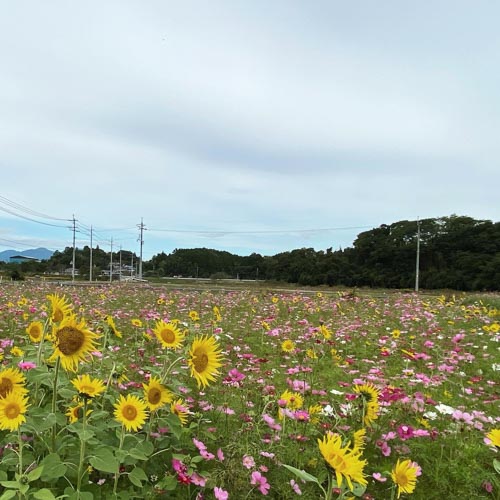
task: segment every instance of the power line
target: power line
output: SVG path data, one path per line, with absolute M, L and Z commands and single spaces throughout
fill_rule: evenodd
M 216 230 L 212 231 L 208 230 L 191 230 L 169 229 L 149 228 L 150 231 L 157 232 L 182 233 L 202 235 L 204 236 L 219 235 L 248 234 L 248 235 L 265 234 L 286 234 L 299 233 L 304 234 L 311 233 L 326 232 L 344 230 L 349 230 L 366 229 L 374 226 L 350 226 L 348 227 L 322 228 L 312 229 L 299 229 L 277 230 L 242 231 L 234 231 L 230 230 L 226 231 L 222 230 Z
M 54 220 L 65 221 L 70 221 L 70 219 L 60 218 L 51 216 L 34 210 L 24 206 L 9 199 L 3 196 L 0 196 L 0 202 L 16 210 L 24 212 L 36 217 Z
M 36 223 L 44 225 L 53 227 L 68 228 L 68 226 L 61 225 L 57 224 L 54 224 L 36 220 L 26 216 L 19 214 L 16 213 L 4 207 L 0 207 L 0 210 L 20 218 Z M 63 219 L 58 219 L 61 220 L 65 220 Z

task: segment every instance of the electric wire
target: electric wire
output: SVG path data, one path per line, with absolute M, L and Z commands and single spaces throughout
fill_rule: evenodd
M 0 203 L 7 205 L 16 210 L 24 212 L 36 217 L 54 220 L 63 221 L 70 221 L 71 219 L 55 217 L 36 211 L 28 207 L 26 207 L 5 197 L 0 195 Z

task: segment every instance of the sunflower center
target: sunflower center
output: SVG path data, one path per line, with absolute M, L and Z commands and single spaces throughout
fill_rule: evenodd
M 64 355 L 69 356 L 78 353 L 84 344 L 85 339 L 85 335 L 81 331 L 74 327 L 66 326 L 59 330 L 58 330 L 56 334 L 58 342 L 57 344 L 59 349 Z
M 161 332 L 161 336 L 163 340 L 167 343 L 174 343 L 176 338 L 175 332 L 174 332 L 170 329 L 163 329 Z
M 345 471 L 347 467 L 347 464 L 343 457 L 339 455 L 337 455 L 332 458 L 332 465 L 335 470 L 341 472 Z
M 206 353 L 202 353 L 197 355 L 196 355 L 193 360 L 194 367 L 197 372 L 201 373 L 205 371 L 208 365 L 209 361 L 209 359 Z
M 409 482 L 408 479 L 407 475 L 403 473 L 396 473 L 396 483 L 403 488 L 407 486 Z
M 32 338 L 36 339 L 40 338 L 41 334 L 41 330 L 40 330 L 39 326 L 35 325 L 37 326 L 33 326 L 30 331 L 30 334 Z
M 12 391 L 13 387 L 14 387 L 12 382 L 9 378 L 2 377 L 1 381 L 0 382 L 0 397 L 4 398 L 8 393 Z
M 21 410 L 18 404 L 11 404 L 6 406 L 5 411 L 5 416 L 9 419 L 15 419 L 21 412 Z
M 54 322 L 60 322 L 64 319 L 64 315 L 62 310 L 60 308 L 56 308 L 53 313 L 53 314 L 52 318 Z
M 151 388 L 148 392 L 148 402 L 151 404 L 155 405 L 161 402 L 161 391 L 157 388 Z
M 125 419 L 131 421 L 135 420 L 138 414 L 136 407 L 132 405 L 125 405 L 122 410 L 122 414 Z

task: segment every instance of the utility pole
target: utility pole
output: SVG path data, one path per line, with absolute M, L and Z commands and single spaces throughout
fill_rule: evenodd
M 92 282 L 93 261 L 93 233 L 92 224 L 90 227 L 90 261 L 89 278 L 89 282 Z
M 141 221 L 140 225 L 138 225 L 139 230 L 140 228 L 140 236 L 138 241 L 140 242 L 140 251 L 139 272 L 139 279 L 142 279 L 142 266 L 143 258 L 142 260 L 143 250 L 143 246 L 144 242 L 143 237 L 143 231 L 146 230 L 146 229 L 143 222 L 143 218 L 141 216 Z
M 417 292 L 418 294 L 419 288 L 419 271 L 420 249 L 420 222 L 418 218 L 417 219 L 417 241 L 416 262 L 416 267 L 415 288 L 415 292 Z
M 121 283 L 122 277 L 122 247 L 120 244 L 119 259 L 119 279 Z
M 110 261 L 110 277 L 109 281 L 112 282 L 113 266 L 113 239 L 111 236 L 111 244 Z
M 76 249 L 75 245 L 76 239 L 76 222 L 74 214 L 73 215 L 72 221 L 73 223 L 73 240 L 72 261 L 72 280 L 74 283 L 75 279 L 75 261 Z

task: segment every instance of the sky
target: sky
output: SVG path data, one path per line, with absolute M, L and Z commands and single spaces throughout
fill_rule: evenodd
M 89 245 L 91 226 L 94 246 L 140 252 L 139 226 L 143 220 L 143 259 L 179 248 L 211 247 L 242 255 L 272 255 L 297 248 L 336 249 L 351 246 L 360 232 L 397 221 L 459 215 L 499 222 L 500 150 L 500 3 L 488 0 L 378 1 L 294 0 L 134 1 L 0 0 L 0 250 L 43 246 L 58 251 L 72 245 L 74 217 L 76 246 Z

